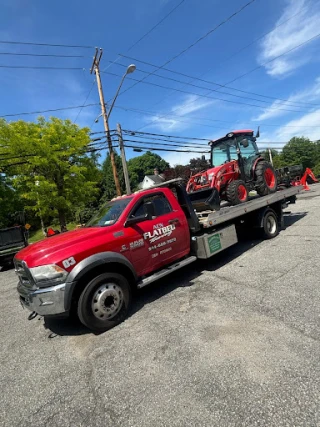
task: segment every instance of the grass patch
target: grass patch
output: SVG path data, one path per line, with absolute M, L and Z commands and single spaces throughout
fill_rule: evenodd
M 33 230 L 35 231 L 30 230 L 29 238 L 28 241 L 29 243 L 33 243 L 37 242 L 46 238 L 43 234 L 42 229 L 37 229 L 39 230 Z M 67 224 L 67 227 L 68 231 L 73 230 L 76 228 L 77 224 L 75 222 L 71 222 Z M 61 228 L 55 225 L 52 225 L 47 227 L 49 229 L 50 227 L 54 229 L 54 230 L 59 229 Z

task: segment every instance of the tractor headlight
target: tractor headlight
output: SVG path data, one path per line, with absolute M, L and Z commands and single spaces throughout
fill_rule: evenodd
M 59 266 L 54 264 L 50 264 L 52 265 L 47 265 L 30 268 L 30 271 L 35 282 L 37 286 L 42 287 L 46 287 L 55 284 L 63 283 L 68 275 L 68 272 Z

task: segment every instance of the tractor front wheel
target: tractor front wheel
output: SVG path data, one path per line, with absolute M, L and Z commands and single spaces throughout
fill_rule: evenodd
M 275 171 L 272 165 L 266 161 L 262 161 L 257 164 L 255 172 L 256 179 L 255 186 L 257 191 L 260 196 L 264 196 L 268 194 L 276 192 L 277 188 L 277 179 Z
M 227 187 L 226 191 L 226 195 L 227 201 L 234 205 L 240 204 L 246 202 L 248 199 L 248 191 L 244 181 L 240 180 L 236 180 L 231 182 L 230 183 Z

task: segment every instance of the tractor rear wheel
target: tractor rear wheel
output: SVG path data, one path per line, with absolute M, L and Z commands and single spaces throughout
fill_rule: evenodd
M 255 172 L 256 181 L 255 184 L 256 190 L 260 196 L 263 196 L 272 193 L 276 192 L 277 188 L 277 179 L 275 171 L 272 165 L 266 161 L 262 161 L 257 164 Z
M 227 201 L 234 205 L 240 204 L 246 202 L 248 199 L 248 191 L 245 182 L 241 180 L 237 180 L 230 182 L 230 183 L 227 187 L 226 191 L 226 195 Z

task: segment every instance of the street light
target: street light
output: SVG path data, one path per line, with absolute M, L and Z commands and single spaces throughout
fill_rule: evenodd
M 109 120 L 110 115 L 116 100 L 118 96 L 123 83 L 125 78 L 127 75 L 133 73 L 136 69 L 136 65 L 134 64 L 132 64 L 128 66 L 126 71 L 122 78 L 122 79 L 116 93 L 114 97 L 108 113 L 107 112 L 107 117 Z
M 122 78 L 116 93 L 112 101 L 112 103 L 110 107 L 108 112 L 106 114 L 107 119 L 109 119 L 111 112 L 114 106 L 116 100 L 118 96 L 123 83 L 125 78 L 127 75 L 133 73 L 136 69 L 136 65 L 134 64 L 132 64 L 128 66 L 126 71 Z M 104 113 L 100 113 L 93 122 L 98 123 L 100 117 L 104 115 Z

